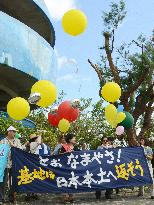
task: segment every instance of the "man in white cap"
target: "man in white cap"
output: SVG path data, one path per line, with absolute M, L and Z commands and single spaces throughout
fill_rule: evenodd
M 12 184 L 11 181 L 12 183 L 11 177 L 12 179 L 12 167 L 11 152 L 11 148 L 10 150 L 8 158 L 8 162 L 7 167 L 5 171 L 4 178 L 4 182 L 2 183 L 0 183 L 0 204 L 3 204 L 5 193 L 5 189 L 7 182 L 8 178 L 7 180 L 7 172 L 9 175 L 9 200 L 11 203 L 15 203 L 15 196 L 12 188 Z M 17 130 L 12 126 L 10 126 L 7 130 L 7 136 L 5 138 L 0 141 L 0 144 L 9 144 L 10 146 L 11 147 L 15 147 L 21 149 L 22 149 L 22 146 L 19 139 L 16 139 L 15 137 Z

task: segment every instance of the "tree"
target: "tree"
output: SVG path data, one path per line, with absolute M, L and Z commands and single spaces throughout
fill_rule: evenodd
M 115 136 L 114 131 L 108 124 L 105 119 L 104 116 L 104 111 L 102 105 L 102 100 L 101 100 L 94 104 L 92 104 L 92 99 L 84 99 L 82 98 L 80 102 L 81 102 L 80 109 L 81 110 L 79 119 L 72 125 L 71 130 L 75 135 L 77 139 L 77 141 L 80 147 L 82 147 L 83 143 L 85 143 L 89 144 L 91 149 L 95 149 L 101 144 L 101 140 L 102 136 L 113 137 Z
M 10 118 L 8 118 L 4 115 L 1 114 L 0 119 L 0 135 L 6 135 L 7 129 L 8 128 L 12 125 L 13 126 L 17 129 L 20 134 L 21 132 L 23 137 L 24 137 L 29 135 L 34 132 L 35 132 L 35 129 L 27 128 L 29 127 L 24 127 L 21 122 L 16 121 Z
M 89 144 L 89 145 L 91 149 L 95 149 L 101 142 L 100 143 L 101 138 L 103 135 L 110 136 L 115 136 L 114 131 L 107 123 L 104 117 L 102 104 L 102 100 L 94 104 L 92 104 L 92 99 L 86 99 L 82 98 L 81 100 L 80 98 L 80 115 L 78 119 L 78 120 L 73 123 L 71 123 L 71 126 L 69 132 L 75 134 L 77 142 L 77 145 L 80 149 L 84 143 Z M 62 135 L 58 128 L 52 127 L 48 122 L 47 117 L 47 113 L 50 111 L 47 109 L 38 109 L 40 110 L 33 111 L 29 117 L 32 120 L 36 123 L 36 129 L 38 133 L 42 133 L 43 138 L 45 143 L 47 143 L 52 149 L 53 150 L 57 142 L 58 138 L 58 136 Z M 61 95 L 61 100 L 60 98 L 57 102 L 58 105 L 61 102 L 63 97 Z
M 122 89 L 122 95 L 120 100 L 124 107 L 126 111 L 130 112 L 133 116 L 135 121 L 134 127 L 126 131 L 129 143 L 129 145 L 138 145 L 137 141 L 136 128 L 139 123 L 141 130 L 138 137 L 143 137 L 148 131 L 152 126 L 152 116 L 154 109 L 154 69 L 154 31 L 152 37 L 146 38 L 141 35 L 136 41 L 134 40 L 128 44 L 125 43 L 118 48 L 115 48 L 115 33 L 119 26 L 122 22 L 126 16 L 126 10 L 124 1 L 120 0 L 119 4 L 115 3 L 111 3 L 111 8 L 109 12 L 104 12 L 102 18 L 105 26 L 105 30 L 103 32 L 104 42 L 104 46 L 100 48 L 101 50 L 101 62 L 97 64 L 92 63 L 92 61 L 88 59 L 88 61 L 97 74 L 100 82 L 100 89 L 99 94 L 101 95 L 101 90 L 102 86 L 108 81 L 114 81 L 119 84 Z M 136 47 L 137 51 L 133 53 L 130 51 L 135 49 L 133 48 Z
M 105 135 L 114 137 L 115 136 L 114 131 L 107 123 L 104 117 L 102 104 L 102 100 L 94 104 L 92 103 L 92 99 L 86 99 L 82 98 L 80 101 L 80 115 L 77 121 L 73 123 L 71 123 L 71 127 L 69 131 L 70 132 L 74 133 L 76 137 L 78 147 L 80 148 L 82 147 L 84 143 L 88 144 L 91 149 L 95 149 L 101 142 L 101 137 Z M 23 144 L 24 143 L 29 140 L 29 135 L 33 133 L 37 133 L 39 136 L 41 133 L 44 143 L 48 144 L 51 148 L 53 150 L 58 140 L 58 136 L 62 135 L 57 128 L 50 126 L 50 125 L 47 119 L 47 113 L 49 112 L 49 108 L 47 109 L 41 108 L 36 110 L 31 111 L 31 112 L 28 118 L 35 122 L 36 126 L 34 129 L 23 127 L 21 123 L 13 120 L 4 116 L 0 118 L 0 132 L 1 134 L 5 134 L 7 129 L 10 125 L 13 125 L 18 131 L 22 136 L 21 140 Z M 58 106 L 63 99 L 63 93 L 59 98 L 57 102 L 56 102 Z

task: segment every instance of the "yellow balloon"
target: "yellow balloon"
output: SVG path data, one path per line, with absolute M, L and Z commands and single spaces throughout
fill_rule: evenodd
M 8 102 L 7 107 L 7 112 L 9 116 L 15 120 L 22 120 L 28 116 L 30 112 L 30 108 L 29 104 L 25 99 L 20 97 L 17 97 L 12 99 Z
M 121 94 L 121 89 L 119 85 L 118 84 L 113 82 L 108 82 L 110 83 L 106 83 L 102 88 L 101 92 L 102 96 L 106 101 L 111 102 L 112 102 L 112 103 L 116 101 L 120 98 Z
M 116 120 L 117 124 L 121 123 L 126 117 L 125 113 L 121 112 L 119 112 L 118 114 L 117 112 Z
M 41 80 L 37 82 L 33 85 L 31 89 L 31 93 L 40 93 L 41 97 L 41 98 L 37 104 L 38 106 L 43 107 L 47 107 L 53 104 L 55 101 L 57 97 L 57 91 L 56 87 L 52 82 L 45 80 Z
M 116 125 L 123 121 L 126 117 L 125 113 L 121 112 L 118 113 L 116 107 L 114 105 L 110 104 L 105 108 L 105 115 L 106 119 L 110 125 L 114 128 L 115 128 L 118 126 Z
M 117 110 L 115 106 L 111 104 L 109 104 L 105 109 L 105 116 L 107 121 L 108 121 L 111 125 L 114 120 L 117 113 Z
M 64 133 L 65 133 L 69 130 L 70 126 L 70 124 L 68 120 L 64 119 L 60 120 L 60 121 L 58 125 L 59 130 Z
M 65 32 L 73 36 L 76 36 L 84 32 L 87 26 L 87 18 L 86 16 L 82 11 L 74 9 L 72 9 L 70 10 L 64 14 L 63 18 L 62 19 L 62 25 Z

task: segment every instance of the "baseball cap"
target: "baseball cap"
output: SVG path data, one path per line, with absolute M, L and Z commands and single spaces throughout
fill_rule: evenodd
M 9 131 L 13 131 L 17 132 L 16 128 L 15 128 L 12 126 L 11 126 L 6 130 Z

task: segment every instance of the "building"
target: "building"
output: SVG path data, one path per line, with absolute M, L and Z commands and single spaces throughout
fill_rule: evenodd
M 9 100 L 14 97 L 18 96 L 23 97 L 27 99 L 29 96 L 31 87 L 37 80 L 42 79 L 50 80 L 55 81 L 56 67 L 56 60 L 53 49 L 55 44 L 55 34 L 48 11 L 43 0 L 0 0 L 0 110 L 6 111 L 6 106 Z

